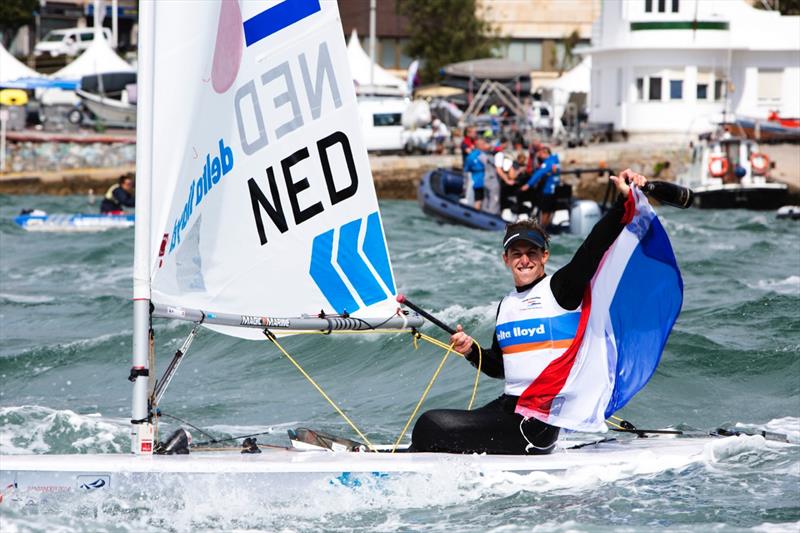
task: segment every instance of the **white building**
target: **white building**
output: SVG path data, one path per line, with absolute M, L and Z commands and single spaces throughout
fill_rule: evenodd
M 782 16 L 777 12 L 755 9 L 743 0 L 604 0 L 600 18 L 594 23 L 591 48 L 584 52 L 592 57 L 590 117 L 593 122 L 613 123 L 615 128 L 636 136 L 680 137 L 712 129 L 714 124 L 722 120 L 724 114 L 765 120 L 769 111 L 778 111 L 781 116 L 800 117 L 800 17 Z

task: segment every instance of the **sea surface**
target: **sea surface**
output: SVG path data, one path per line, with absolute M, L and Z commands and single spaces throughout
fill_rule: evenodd
M 76 497 L 46 502 L 11 494 L 0 505 L 0 531 L 187 531 L 191 530 L 284 531 L 642 531 L 800 531 L 800 222 L 776 220 L 771 212 L 661 209 L 660 215 L 675 248 L 685 285 L 684 307 L 653 380 L 619 415 L 640 426 L 710 432 L 721 426 L 750 432 L 765 430 L 786 434 L 791 444 L 781 445 L 755 437 L 721 460 L 707 459 L 676 467 L 645 457 L 631 468 L 574 471 L 561 475 L 481 475 L 457 469 L 376 486 L 314 486 L 297 498 L 225 486 L 184 486 L 143 492 L 126 497 Z M 10 222 L 21 207 L 37 207 L 52 212 L 94 211 L 84 197 L 0 196 L 0 454 L 108 453 L 129 451 L 130 386 L 133 229 L 86 234 L 27 233 Z M 354 438 L 351 430 L 292 366 L 267 342 L 240 341 L 202 330 L 161 403 L 163 413 L 181 419 L 216 437 L 260 433 L 259 442 L 286 445 L 286 428 L 308 426 Z M 423 215 L 415 202 L 389 201 L 380 204 L 399 290 L 449 323 L 460 323 L 484 343 L 490 342 L 496 305 L 512 282 L 500 259 L 500 235 L 437 223 Z M 287 338 L 284 344 L 373 441 L 393 443 L 442 357 L 442 349 L 422 343 L 416 351 L 408 335 L 373 335 L 323 337 L 311 335 Z M 460 358 L 451 357 L 433 387 L 424 407 L 465 408 L 472 390 L 474 370 Z M 161 320 L 155 327 L 160 371 L 191 329 L 185 324 Z M 566 263 L 581 241 L 577 236 L 556 236 L 549 270 Z M 503 391 L 501 381 L 481 378 L 477 403 L 489 402 Z M 161 423 L 162 435 L 180 425 L 165 415 Z M 207 437 L 190 427 L 196 441 Z M 424 332 L 445 339 L 434 327 Z

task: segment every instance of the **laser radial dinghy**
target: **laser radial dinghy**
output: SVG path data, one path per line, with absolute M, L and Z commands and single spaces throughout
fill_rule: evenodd
M 1 485 L 46 492 L 121 489 L 156 476 L 245 475 L 253 486 L 280 487 L 318 477 L 337 479 L 348 473 L 426 473 L 456 462 L 470 468 L 492 471 L 561 471 L 585 466 L 626 464 L 646 451 L 679 464 L 701 459 L 712 438 L 683 439 L 651 438 L 588 445 L 548 456 L 456 456 L 443 454 L 373 453 L 381 447 L 369 445 L 369 452 L 335 451 L 312 445 L 301 448 L 264 448 L 261 453 L 192 452 L 188 455 L 153 455 L 158 449 L 181 450 L 170 442 L 160 442 L 155 432 L 157 407 L 199 325 L 233 337 L 263 340 L 302 330 L 406 330 L 422 326 L 422 318 L 397 309 L 396 286 L 366 152 L 359 128 L 356 101 L 335 1 L 291 0 L 264 2 L 142 2 L 140 6 L 139 85 L 134 277 L 131 454 L 57 455 L 6 455 L 0 458 Z M 192 332 L 158 381 L 150 357 L 151 320 L 162 318 L 195 322 Z

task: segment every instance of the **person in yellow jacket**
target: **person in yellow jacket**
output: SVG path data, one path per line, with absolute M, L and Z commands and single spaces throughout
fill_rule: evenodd
M 132 174 L 127 174 L 120 177 L 118 184 L 111 186 L 106 193 L 100 207 L 100 213 L 107 214 L 121 213 L 125 207 L 135 207 L 134 180 Z

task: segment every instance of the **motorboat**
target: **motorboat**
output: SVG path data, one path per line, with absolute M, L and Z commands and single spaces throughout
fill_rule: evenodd
M 444 222 L 458 224 L 473 228 L 487 230 L 504 230 L 507 224 L 527 216 L 530 208 L 521 204 L 500 214 L 475 209 L 469 196 L 465 178 L 461 170 L 438 168 L 425 174 L 422 178 L 418 187 L 418 200 L 423 212 Z M 556 192 L 557 203 L 551 225 L 547 229 L 550 234 L 567 233 L 586 235 L 602 215 L 601 205 L 591 200 L 579 200 L 572 197 L 572 185 L 562 184 L 557 187 Z M 608 169 L 577 169 L 562 171 L 561 176 L 593 172 L 608 173 Z
M 137 111 L 137 93 L 136 74 L 127 72 L 115 72 L 89 76 L 84 76 L 81 81 L 81 86 L 76 91 L 85 109 L 106 125 L 121 127 L 135 127 Z M 70 116 L 70 121 L 74 123 L 83 121 L 83 116 L 74 111 Z
M 696 205 L 701 208 L 742 208 L 758 210 L 774 210 L 787 203 L 788 185 L 770 180 L 769 173 L 774 166 L 767 155 L 760 151 L 758 145 L 754 140 L 732 136 L 727 133 L 720 138 L 711 138 L 703 139 L 693 147 L 692 160 L 688 170 L 680 179 L 680 183 L 694 191 Z

